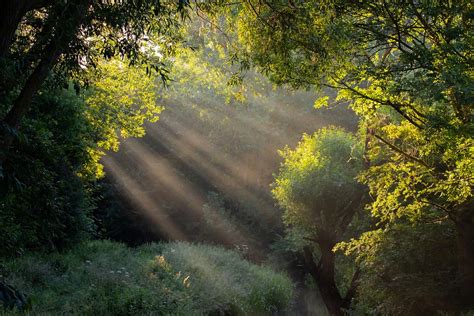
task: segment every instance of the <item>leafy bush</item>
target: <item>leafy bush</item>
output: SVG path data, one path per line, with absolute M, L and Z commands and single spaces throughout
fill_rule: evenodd
M 61 249 L 69 246 L 82 239 L 95 229 L 90 216 L 90 212 L 94 204 L 89 194 L 89 189 L 78 175 L 84 165 L 88 164 L 90 160 L 87 150 L 93 143 L 91 136 L 83 137 L 89 133 L 88 124 L 82 116 L 83 106 L 81 99 L 70 90 L 58 91 L 46 92 L 38 96 L 30 112 L 30 117 L 23 122 L 22 129 L 12 147 L 8 159 L 4 162 L 3 178 L 0 177 L 0 254 L 9 255 L 22 252 L 26 249 Z
M 453 228 L 449 223 L 439 221 L 430 223 L 424 218 L 424 222 L 400 222 L 388 228 L 372 231 L 365 233 L 357 240 L 340 244 L 339 248 L 344 249 L 347 255 L 354 254 L 360 265 L 363 269 L 363 273 L 358 290 L 358 302 L 355 306 L 355 313 L 366 314 L 397 315 L 436 315 L 440 310 L 453 312 L 462 308 L 456 288 L 456 269 L 455 242 Z
M 145 245 L 135 249 L 129 248 L 122 244 L 108 241 L 92 241 L 81 244 L 65 254 L 54 253 L 47 256 L 35 254 L 5 261 L 3 265 L 6 281 L 27 295 L 31 303 L 31 312 L 41 314 L 110 314 L 119 315 L 152 314 L 209 314 L 213 313 L 252 314 L 268 314 L 286 309 L 292 297 L 292 284 L 286 276 L 274 272 L 266 268 L 252 264 L 240 258 L 236 253 L 222 248 L 203 245 L 196 245 L 180 242 Z

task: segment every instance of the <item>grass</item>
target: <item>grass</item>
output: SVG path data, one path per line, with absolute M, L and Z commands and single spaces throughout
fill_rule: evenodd
M 46 255 L 32 254 L 3 262 L 3 274 L 6 281 L 26 294 L 30 301 L 29 313 L 36 314 L 120 315 L 184 315 L 215 314 L 259 315 L 272 314 L 285 311 L 289 306 L 293 293 L 293 285 L 287 276 L 273 271 L 266 267 L 252 264 L 241 258 L 237 253 L 219 247 L 179 242 L 150 244 L 133 249 L 119 243 L 107 241 L 90 241 L 80 245 L 69 252 L 62 254 L 55 253 Z

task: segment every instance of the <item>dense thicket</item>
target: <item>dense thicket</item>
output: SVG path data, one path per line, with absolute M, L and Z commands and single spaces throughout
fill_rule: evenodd
M 0 227 L 1 251 L 3 255 L 21 254 L 27 249 L 56 249 L 71 245 L 94 231 L 94 225 L 90 216 L 94 203 L 87 184 L 76 175 L 90 160 L 87 150 L 94 141 L 90 131 L 91 127 L 83 115 L 85 106 L 81 99 L 71 90 L 63 91 L 53 89 L 45 92 L 36 98 L 29 116 L 24 122 L 17 141 L 10 151 L 10 159 L 5 161 L 4 168 L 8 171 L 2 180 L 2 193 L 0 205 Z

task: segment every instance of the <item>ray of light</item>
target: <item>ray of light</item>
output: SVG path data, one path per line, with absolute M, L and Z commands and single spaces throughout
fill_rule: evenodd
M 187 156 L 193 156 L 194 159 L 212 162 L 220 170 L 236 179 L 246 185 L 255 185 L 249 181 L 248 175 L 256 176 L 260 173 L 250 164 L 247 164 L 244 156 L 249 157 L 251 153 L 247 153 L 243 155 L 226 153 L 210 141 L 198 131 L 190 126 L 191 124 L 182 123 L 174 121 L 172 125 L 164 122 L 157 126 L 154 125 L 150 127 L 150 136 L 161 142 L 163 138 L 170 143 L 183 142 L 192 147 L 192 154 Z M 265 160 L 264 156 L 259 160 Z M 185 147 L 184 151 L 189 152 Z
M 109 175 L 120 185 L 120 189 L 133 203 L 139 207 L 142 212 L 153 224 L 158 225 L 161 230 L 168 236 L 173 239 L 182 240 L 186 240 L 188 239 L 182 231 L 171 221 L 169 219 L 166 213 L 161 209 L 157 203 L 150 198 L 143 188 L 133 179 L 115 162 L 113 158 L 107 157 L 103 161 Z
M 192 128 L 181 125 L 179 129 L 181 137 L 178 138 L 167 130 L 163 125 L 158 127 L 159 131 L 151 132 L 149 136 L 159 142 L 166 142 L 172 148 L 178 149 L 179 154 L 183 156 L 184 160 L 193 164 L 197 171 L 202 173 L 209 178 L 220 187 L 226 189 L 225 191 L 235 194 L 240 193 L 251 203 L 255 205 L 265 205 L 261 210 L 267 219 L 272 218 L 276 215 L 268 211 L 273 206 L 257 195 L 255 191 L 243 176 L 245 172 L 250 173 L 257 173 L 244 165 L 240 168 L 242 161 L 232 158 L 225 154 L 203 137 L 199 136 L 199 133 L 192 130 Z M 237 188 L 240 192 L 235 191 Z
M 162 182 L 164 186 L 172 191 L 178 199 L 185 201 L 189 211 L 199 215 L 202 211 L 202 207 L 207 201 L 183 178 L 178 177 L 173 170 L 174 168 L 164 158 L 160 158 L 145 146 L 137 142 L 127 142 L 124 146 L 135 158 L 139 160 L 141 164 L 147 171 L 146 176 L 151 179 L 155 178 Z M 224 232 L 220 232 L 221 236 L 226 242 L 230 243 L 234 240 L 239 239 L 245 239 L 245 238 L 236 226 L 230 231 Z M 229 224 L 233 224 L 223 219 L 217 212 L 213 215 L 216 216 L 221 223 L 225 221 Z

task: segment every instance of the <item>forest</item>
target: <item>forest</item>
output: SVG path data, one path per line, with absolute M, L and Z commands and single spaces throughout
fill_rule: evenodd
M 467 0 L 33 0 L 3 0 L 0 15 L 0 315 L 424 315 L 465 316 L 474 314 L 474 2 Z

